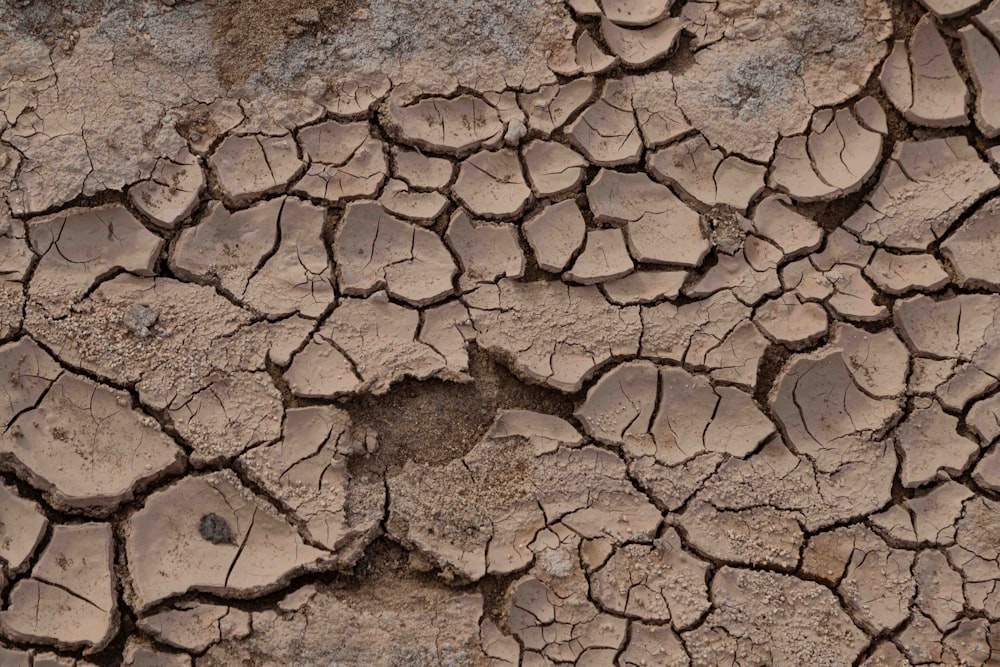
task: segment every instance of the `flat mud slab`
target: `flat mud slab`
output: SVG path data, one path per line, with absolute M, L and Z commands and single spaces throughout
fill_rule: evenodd
M 0 667 L 736 667 L 997 667 L 1000 654 L 1000 0 L 0 0 Z

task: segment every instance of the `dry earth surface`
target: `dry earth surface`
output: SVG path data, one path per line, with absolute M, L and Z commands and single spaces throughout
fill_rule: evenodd
M 1000 666 L 1000 0 L 0 0 L 0 667 L 429 667 Z

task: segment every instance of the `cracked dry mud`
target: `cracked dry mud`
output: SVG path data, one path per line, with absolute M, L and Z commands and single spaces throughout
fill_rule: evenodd
M 1000 667 L 1000 0 L 0 0 L 0 667 L 558 667 Z

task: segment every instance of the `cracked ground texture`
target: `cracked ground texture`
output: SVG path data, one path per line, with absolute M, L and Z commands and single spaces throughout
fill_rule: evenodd
M 1000 666 L 1000 0 L 0 0 L 0 667 L 545 667 L 827 667 Z

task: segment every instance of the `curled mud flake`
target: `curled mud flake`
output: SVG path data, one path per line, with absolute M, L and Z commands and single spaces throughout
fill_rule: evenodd
M 1000 186 L 1000 181 L 963 136 L 899 143 L 880 176 L 879 184 L 866 199 L 866 203 L 844 223 L 844 228 L 856 234 L 864 241 L 902 250 L 923 251 L 936 239 L 944 235 L 955 221 L 978 199 Z
M 110 642 L 118 628 L 117 594 L 114 573 L 114 550 L 111 525 L 99 523 L 55 525 L 50 539 L 29 577 L 20 580 L 10 592 L 9 604 L 0 613 L 0 634 L 16 641 L 55 646 L 64 650 L 83 649 L 84 653 L 93 653 L 101 650 Z
M 897 40 L 889 57 L 883 65 L 880 77 L 883 90 L 888 98 L 906 119 L 915 124 L 934 127 L 950 127 L 968 124 L 967 107 L 970 93 L 952 61 L 948 46 L 938 29 L 937 23 L 928 13 L 918 23 L 907 46 L 902 40 Z
M 49 522 L 37 503 L 19 496 L 14 488 L 0 482 L 0 565 L 10 574 L 19 573 L 28 563 L 30 558 L 43 539 Z
M 615 24 L 625 26 L 646 26 L 658 21 L 666 15 L 673 4 L 673 0 L 605 0 L 601 6 L 604 16 Z
M 612 53 L 619 58 L 624 66 L 637 69 L 648 67 L 671 52 L 678 40 L 684 28 L 684 21 L 677 18 L 667 17 L 648 27 L 635 29 L 625 28 L 605 18 L 601 22 L 601 34 Z
M 752 163 L 734 156 L 726 157 L 721 150 L 713 149 L 700 133 L 692 137 L 650 154 L 647 161 L 650 170 L 656 178 L 676 187 L 684 193 L 708 206 L 723 205 L 730 206 L 745 213 L 749 203 L 764 187 L 765 166 Z
M 608 80 L 601 96 L 566 127 L 565 132 L 571 143 L 583 152 L 592 164 L 604 167 L 611 167 L 639 163 L 643 148 L 643 141 L 637 125 L 629 88 L 620 80 Z
M 345 298 L 301 352 L 297 354 L 285 376 L 293 393 L 300 396 L 331 398 L 356 391 L 368 391 L 374 394 L 384 394 L 393 383 L 407 377 L 425 379 L 447 369 L 446 359 L 431 346 L 417 339 L 419 320 L 418 312 L 391 302 L 383 291 L 364 299 Z
M 536 261 L 543 270 L 555 273 L 561 272 L 585 242 L 586 224 L 578 205 L 572 200 L 566 200 L 545 207 L 540 213 L 529 219 L 522 226 L 525 238 L 535 254 Z
M 766 301 L 759 305 L 755 311 L 753 321 L 769 339 L 793 350 L 809 347 L 822 339 L 827 333 L 829 325 L 829 318 L 826 310 L 819 304 L 802 300 L 793 293 L 785 293 L 780 296 Z
M 64 315 L 71 305 L 90 290 L 95 281 L 120 269 L 142 275 L 150 274 L 164 244 L 163 240 L 147 230 L 121 205 L 110 205 L 98 208 L 77 208 L 44 218 L 31 220 L 28 225 L 32 249 L 41 257 L 35 269 L 29 289 L 29 297 L 33 303 L 54 316 Z
M 222 517 L 217 514 L 211 512 L 203 515 L 199 521 L 198 531 L 202 538 L 213 544 L 234 544 L 235 542 L 229 523 Z
M 513 218 L 521 213 L 532 197 L 532 193 L 525 180 L 520 161 L 516 153 L 509 149 L 497 151 L 484 151 L 474 154 L 461 163 L 458 177 L 452 188 L 454 195 L 476 216 L 490 218 Z
M 736 511 L 728 510 L 718 510 L 708 503 L 692 501 L 678 520 L 688 541 L 698 552 L 727 563 L 774 568 L 790 571 L 797 567 L 800 551 L 805 539 L 798 521 L 787 513 L 770 507 L 762 507 Z
M 950 278 L 938 260 L 931 254 L 909 254 L 897 255 L 880 248 L 875 253 L 870 263 L 863 271 L 866 276 L 873 281 L 880 290 L 892 295 L 901 295 L 912 291 L 931 292 L 938 291 L 948 284 Z M 962 236 L 953 242 L 952 248 L 960 247 Z
M 382 142 L 371 136 L 367 122 L 345 123 L 329 121 L 311 126 L 298 133 L 304 156 L 309 160 L 309 166 L 304 175 L 292 188 L 293 192 L 332 204 L 345 200 L 375 196 L 386 177 L 388 166 Z
M 438 98 L 425 98 L 414 104 L 401 106 L 391 101 L 384 107 L 381 116 L 388 129 L 404 143 L 434 153 L 445 154 L 462 157 L 486 145 L 499 141 L 504 131 L 504 127 L 495 108 L 479 98 L 471 95 L 462 95 L 452 99 Z
M 143 508 L 129 518 L 125 527 L 129 574 L 131 578 L 130 601 L 137 610 L 142 611 L 163 600 L 192 591 L 205 591 L 228 597 L 244 597 L 256 595 L 278 588 L 293 574 L 315 566 L 326 558 L 327 553 L 304 544 L 298 533 L 268 505 L 243 486 L 231 472 L 219 472 L 204 476 L 191 476 L 150 495 Z M 203 517 L 211 514 L 218 516 L 211 523 L 229 525 L 231 541 L 214 542 L 201 537 Z M 218 530 L 211 535 L 220 538 Z
M 0 438 L 0 452 L 11 457 L 13 466 L 24 474 L 32 484 L 45 491 L 56 506 L 103 514 L 129 499 L 136 488 L 164 473 L 179 469 L 182 464 L 182 452 L 151 418 L 130 408 L 131 400 L 126 393 L 96 384 L 86 378 L 64 372 L 51 386 L 40 402 L 19 415 Z
M 386 184 L 378 200 L 385 210 L 394 215 L 426 225 L 431 224 L 439 216 L 444 213 L 448 206 L 448 200 L 446 196 L 436 191 L 427 192 L 412 190 L 403 180 L 391 179 Z
M 587 31 L 582 31 L 576 41 L 574 54 L 564 53 L 560 59 L 550 59 L 549 66 L 552 72 L 559 75 L 573 77 L 581 74 L 592 75 L 605 73 L 619 63 L 618 58 L 608 54 L 602 48 Z
M 250 633 L 250 614 L 239 609 L 222 605 L 193 602 L 181 602 L 172 607 L 139 619 L 137 624 L 139 628 L 167 646 L 197 653 L 203 652 L 220 641 L 246 638 Z
M 327 406 L 289 409 L 286 414 L 282 440 L 248 451 L 239 460 L 240 468 L 272 498 L 291 511 L 313 541 L 331 551 L 343 567 L 354 563 L 378 531 L 378 523 L 384 511 L 384 487 L 353 476 L 349 470 L 349 456 L 366 452 L 363 440 L 353 433 L 348 415 L 343 411 Z
M 968 25 L 959 30 L 967 65 L 970 71 L 976 90 L 976 103 L 975 118 L 977 127 L 986 137 L 993 138 L 1000 135 L 1000 53 L 997 46 L 986 36 L 972 25 Z
M 621 305 L 649 304 L 677 297 L 689 273 L 682 270 L 638 270 L 622 278 L 602 283 L 602 290 L 609 301 L 614 304 Z
M 444 188 L 451 180 L 454 172 L 454 166 L 450 160 L 444 158 L 425 156 L 421 152 L 393 146 L 392 152 L 395 169 L 394 174 L 396 178 L 403 181 L 413 188 L 436 190 Z
M 391 295 L 417 307 L 431 304 L 443 299 L 454 291 L 452 281 L 458 269 L 452 256 L 438 236 L 433 232 L 404 222 L 388 214 L 379 204 L 372 202 L 358 202 L 347 206 L 334 243 L 334 259 L 336 263 L 338 284 L 345 294 L 353 296 L 367 296 L 383 288 Z
M 635 261 L 696 267 L 700 264 L 711 248 L 703 232 L 698 214 L 680 201 L 667 187 L 652 180 L 643 173 L 629 174 L 603 169 L 587 187 L 587 196 L 590 207 L 598 221 L 624 226 L 630 251 Z
M 485 285 L 462 297 L 469 309 L 478 346 L 501 355 L 517 374 L 566 392 L 574 392 L 602 366 L 613 359 L 636 354 L 642 329 L 637 307 L 617 307 L 608 303 L 595 286 L 569 286 L 554 282 L 521 283 L 503 279 L 496 286 Z
M 505 601 L 508 628 L 523 648 L 523 664 L 575 663 L 589 652 L 597 652 L 606 649 L 618 650 L 626 640 L 627 621 L 600 610 L 589 597 L 588 583 L 579 559 L 580 537 L 559 523 L 540 533 L 530 546 L 535 559 L 532 569 L 510 586 Z
M 584 284 L 592 284 L 614 280 L 629 274 L 634 270 L 634 264 L 626 246 L 625 239 L 621 229 L 588 230 L 583 250 L 574 262 L 572 267 L 563 274 L 563 278 L 569 282 Z
M 166 229 L 173 229 L 193 212 L 206 185 L 204 173 L 196 158 L 185 150 L 174 159 L 161 158 L 157 162 L 149 179 L 141 182 L 129 188 L 128 195 L 133 205 L 152 220 L 157 226 Z
M 523 157 L 529 180 L 536 195 L 540 197 L 554 196 L 575 190 L 583 181 L 588 162 L 577 152 L 557 142 L 547 141 L 533 141 L 522 150 Z
M 928 493 L 889 507 L 887 510 L 872 515 L 870 519 L 871 525 L 896 542 L 908 547 L 924 545 L 949 546 L 955 544 L 956 522 L 969 511 L 969 501 L 975 498 L 975 494 L 965 486 L 957 482 L 947 481 L 932 488 Z
M 751 663 L 781 665 L 818 664 L 852 665 L 870 641 L 844 612 L 833 593 L 821 585 L 781 574 L 722 567 L 711 581 L 711 598 L 715 606 L 700 628 L 681 634 L 693 665 L 706 667 L 734 660 L 739 664 Z M 807 615 L 797 613 L 806 606 L 813 611 Z
M 594 79 L 590 77 L 580 77 L 562 85 L 544 86 L 534 93 L 518 93 L 518 101 L 525 114 L 528 128 L 546 137 L 562 127 L 591 97 L 594 91 Z
M 836 110 L 824 109 L 813 115 L 811 132 L 807 135 L 785 138 L 780 141 L 768 181 L 771 187 L 787 193 L 795 200 L 805 202 L 829 200 L 850 194 L 861 188 L 875 172 L 881 160 L 883 133 L 872 131 L 859 122 L 847 106 Z M 872 98 L 864 98 L 871 101 L 881 115 L 881 110 Z M 861 105 L 860 101 L 855 107 L 856 113 Z
M 465 292 L 485 283 L 494 283 L 501 278 L 519 278 L 524 274 L 525 260 L 520 245 L 516 227 L 508 224 L 495 224 L 482 221 L 472 221 L 464 211 L 460 210 L 454 213 L 445 234 L 445 240 L 457 257 L 462 268 L 458 281 L 459 288 Z
M 994 198 L 981 207 L 941 244 L 941 253 L 948 261 L 955 272 L 959 284 L 966 287 L 994 290 L 1000 290 L 1000 198 Z
M 604 565 L 589 577 L 594 598 L 604 607 L 613 612 L 646 621 L 658 622 L 669 621 L 675 629 L 682 630 L 693 626 L 710 607 L 706 579 L 709 564 L 683 550 L 679 536 L 674 529 L 668 527 L 663 536 L 650 545 L 631 544 L 618 549 Z
M 232 135 L 223 140 L 208 161 L 219 181 L 220 186 L 227 200 L 234 205 L 244 205 L 267 194 L 282 191 L 300 174 L 305 165 L 298 155 L 298 150 L 293 137 L 288 134 L 282 136 Z

